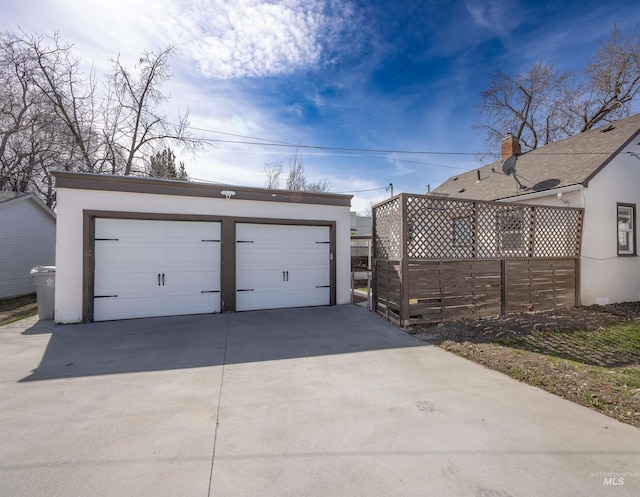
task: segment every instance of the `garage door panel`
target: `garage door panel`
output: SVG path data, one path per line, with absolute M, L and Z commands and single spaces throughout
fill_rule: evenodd
M 245 270 L 239 270 L 237 273 L 236 287 L 239 289 L 248 289 L 256 287 L 261 288 L 265 290 L 270 289 L 276 289 L 284 283 L 283 271 L 279 270 L 263 269 L 256 269 L 252 267 L 252 268 Z
M 278 244 L 287 236 L 287 227 L 278 225 L 274 225 L 242 224 L 236 224 L 236 235 L 238 241 L 243 241 L 250 240 L 256 243 L 265 243 L 267 244 L 271 242 Z
M 101 320 L 108 320 L 138 318 L 151 317 L 164 315 L 162 309 L 159 310 L 157 306 L 157 299 L 150 296 L 148 297 L 139 297 L 123 299 L 121 298 L 103 298 L 95 299 L 94 308 L 94 312 L 95 316 L 99 316 Z
M 119 271 L 117 272 L 97 272 L 95 279 L 94 292 L 96 296 L 103 295 L 118 295 L 122 296 L 135 295 L 157 285 L 158 279 L 158 273 L 147 271 Z
M 325 268 L 307 268 L 305 269 L 297 269 L 289 272 L 289 278 L 287 281 L 289 287 L 295 286 L 297 288 L 314 288 L 317 286 L 324 286 L 330 284 L 330 277 L 324 269 Z
M 330 243 L 330 228 L 323 226 L 310 226 L 238 224 L 236 228 L 237 241 L 236 250 L 236 310 L 251 310 L 290 307 L 325 305 L 330 305 L 330 288 L 324 288 L 330 286 Z
M 167 241 L 172 242 L 182 243 L 186 242 L 191 243 L 196 241 L 209 240 L 220 240 L 220 223 L 194 222 L 186 222 L 176 221 L 174 222 L 166 222 L 165 227 L 165 234 Z
M 219 247 L 206 246 L 203 242 L 202 246 L 170 247 L 166 247 L 164 254 L 164 259 L 167 264 L 174 265 L 178 265 L 181 267 L 196 267 L 201 266 L 210 267 L 215 265 L 219 265 L 220 255 Z
M 167 298 L 165 302 L 165 315 L 182 315 L 204 313 L 210 313 L 212 308 L 220 308 L 220 298 L 219 294 L 208 293 L 197 295 L 177 295 Z
M 291 244 L 305 244 L 319 242 L 328 242 L 330 239 L 329 229 L 327 227 L 311 226 L 289 226 L 287 229 L 287 238 Z
M 103 219 L 98 219 L 95 225 L 95 238 L 117 238 L 120 240 L 128 240 L 130 241 L 155 239 L 163 236 L 164 228 L 158 223 L 151 223 L 147 221 L 137 220 Z
M 329 305 L 330 301 L 330 288 L 317 288 L 315 289 L 297 289 L 294 291 L 289 291 L 288 296 L 289 307 L 299 307 L 323 305 Z
M 326 267 L 330 252 L 328 248 L 317 248 L 315 245 L 310 247 L 306 247 L 289 249 L 287 251 L 287 264 L 291 266 L 292 265 L 296 267 L 315 266 L 321 266 Z
M 282 252 L 284 250 L 280 247 L 269 247 L 256 243 L 248 246 L 248 244 L 237 244 L 237 252 L 236 263 L 237 267 L 242 268 L 278 267 L 276 268 L 281 269 Z
M 249 310 L 271 309 L 293 307 L 283 300 L 281 294 L 268 290 L 255 290 L 253 291 L 238 291 L 236 299 L 236 306 L 238 310 L 251 311 Z
M 190 271 L 174 271 L 165 273 L 165 284 L 162 290 L 167 294 L 187 292 L 197 295 L 197 292 L 206 291 L 220 290 L 220 274 L 216 271 L 192 270 Z
M 94 320 L 102 320 L 212 312 L 220 312 L 220 241 L 212 242 L 202 240 L 219 240 L 220 223 L 107 219 L 96 219 L 95 224 L 96 239 L 95 245 L 94 292 Z M 158 284 L 158 276 L 165 275 L 164 284 Z M 99 298 L 118 294 L 117 298 Z M 98 238 L 110 238 L 105 241 Z
M 132 266 L 143 265 L 160 264 L 164 258 L 164 252 L 162 248 L 155 246 L 151 246 L 144 244 L 134 244 L 117 241 L 102 241 L 98 240 L 96 243 L 96 267 L 104 267 L 124 265 Z

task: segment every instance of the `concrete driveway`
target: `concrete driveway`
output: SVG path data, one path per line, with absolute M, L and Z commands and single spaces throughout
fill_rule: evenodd
M 0 496 L 218 497 L 355 496 L 474 496 L 478 497 L 640 495 L 640 431 L 418 341 L 357 306 L 350 306 L 152 319 L 84 325 L 55 326 L 30 319 L 0 328 Z

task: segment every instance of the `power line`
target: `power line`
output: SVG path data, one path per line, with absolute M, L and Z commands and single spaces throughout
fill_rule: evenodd
M 477 152 L 426 151 L 414 150 L 374 149 L 348 147 L 343 147 L 297 144 L 264 138 L 243 135 L 196 127 L 188 126 L 189 129 L 241 138 L 245 138 L 248 140 L 257 140 L 260 142 L 237 140 L 230 140 L 211 138 L 203 138 L 202 141 L 218 143 L 223 143 L 278 147 L 350 152 L 381 153 L 415 155 L 451 155 L 476 156 Z M 536 148 L 536 155 L 610 155 L 614 153 L 610 151 L 597 152 L 544 152 Z M 489 155 L 498 156 L 498 153 L 489 153 Z M 388 157 L 377 157 L 388 159 Z
M 334 193 L 339 194 L 356 193 L 367 192 L 383 190 L 388 190 L 389 186 L 385 187 L 375 188 L 370 189 L 356 190 L 337 192 L 331 192 Z

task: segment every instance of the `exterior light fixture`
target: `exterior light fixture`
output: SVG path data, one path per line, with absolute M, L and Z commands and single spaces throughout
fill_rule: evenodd
M 226 190 L 219 192 L 227 198 L 225 199 L 230 199 L 231 197 L 236 195 L 236 192 L 234 191 L 229 190 Z

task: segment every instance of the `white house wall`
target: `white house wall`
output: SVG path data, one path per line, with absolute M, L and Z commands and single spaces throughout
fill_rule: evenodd
M 350 303 L 350 216 L 349 207 L 240 200 L 137 193 L 57 188 L 57 207 L 58 215 L 57 238 L 55 318 L 57 322 L 72 323 L 82 321 L 83 255 L 83 210 L 90 210 L 195 215 L 207 215 L 269 219 L 336 221 L 336 304 Z
M 585 222 L 583 235 L 581 267 L 582 289 L 582 303 L 586 305 L 640 300 L 640 259 L 636 256 L 617 256 L 617 203 L 628 203 L 637 205 L 636 217 L 640 212 L 640 161 L 623 151 L 592 180 L 584 191 Z M 636 152 L 639 147 L 635 143 L 626 149 Z M 634 242 L 637 248 L 638 239 L 637 234 Z
M 636 217 L 640 214 L 640 160 L 625 152 L 630 151 L 637 152 L 638 146 L 635 140 L 602 169 L 584 188 L 564 193 L 559 199 L 556 192 L 543 197 L 526 196 L 516 199 L 525 203 L 551 206 L 584 207 L 584 212 L 580 275 L 581 305 L 602 304 L 640 300 L 640 259 L 636 256 L 618 256 L 617 251 L 617 203 L 636 204 Z M 636 227 L 640 229 L 640 224 L 636 218 Z M 636 249 L 639 240 L 636 231 Z
M 23 295 L 36 292 L 30 269 L 37 265 L 53 265 L 55 261 L 55 246 L 56 228 L 55 219 L 29 197 L 24 197 L 14 200 L 3 202 L 0 208 L 0 235 L 2 239 L 0 245 L 0 298 Z

